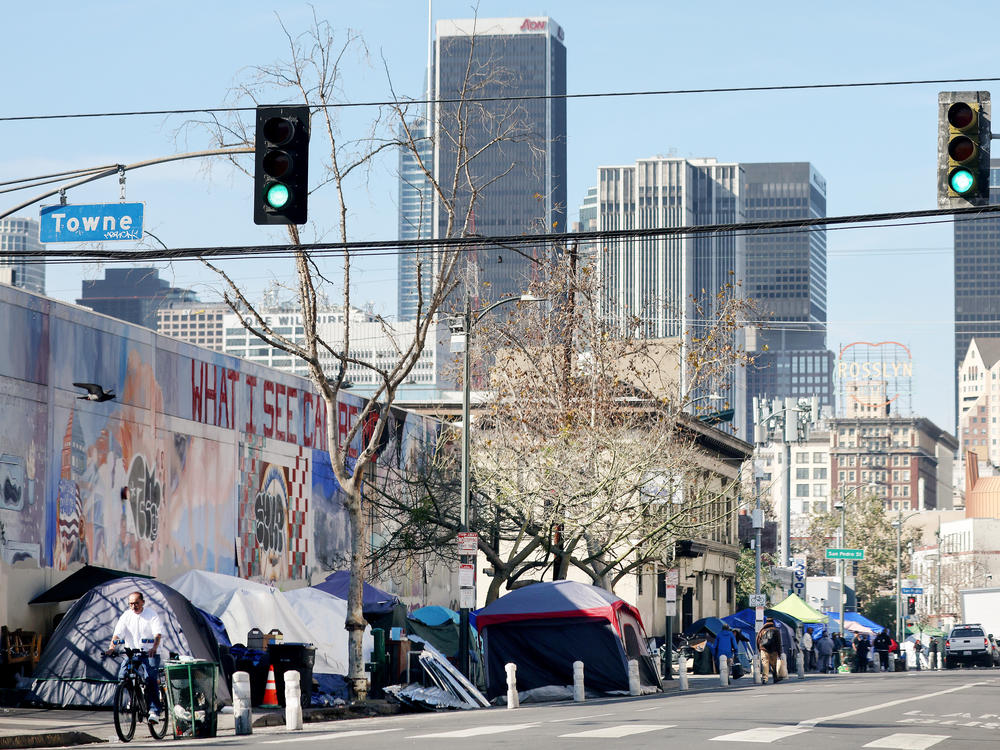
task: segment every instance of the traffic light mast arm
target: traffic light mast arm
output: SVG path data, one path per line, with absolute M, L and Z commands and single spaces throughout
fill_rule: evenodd
M 119 175 L 119 165 L 114 165 L 94 174 L 90 174 L 39 195 L 10 209 L 0 211 L 0 220 L 23 209 L 61 192 L 102 178 Z M 186 159 L 246 153 L 253 153 L 253 147 L 232 147 L 234 148 L 216 149 L 178 154 L 146 160 L 123 166 L 126 171 Z

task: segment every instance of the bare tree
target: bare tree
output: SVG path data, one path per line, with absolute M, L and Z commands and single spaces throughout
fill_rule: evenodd
M 447 92 L 452 103 L 433 113 L 441 127 L 416 130 L 413 123 L 428 123 L 421 108 L 400 97 L 395 105 L 378 108 L 365 135 L 348 140 L 341 131 L 338 105 L 344 104 L 342 62 L 350 54 L 368 55 L 362 37 L 349 30 L 342 35 L 314 13 L 310 28 L 297 36 L 280 24 L 288 42 L 288 59 L 271 65 L 254 67 L 230 95 L 233 105 L 259 104 L 263 100 L 291 100 L 311 107 L 313 154 L 324 152 L 322 175 L 309 192 L 334 192 L 338 237 L 345 244 L 351 237 L 349 204 L 363 175 L 375 165 L 380 155 L 398 155 L 399 148 L 410 154 L 422 171 L 424 197 L 437 205 L 436 239 L 471 236 L 475 206 L 483 191 L 506 174 L 478 168 L 479 162 L 508 142 L 532 138 L 522 126 L 523 114 L 516 102 L 476 102 L 504 76 L 493 61 L 478 58 L 474 38 L 470 39 L 466 81 L 459 92 Z M 396 337 L 397 356 L 388 362 L 367 360 L 356 352 L 351 339 L 351 276 L 356 260 L 350 251 L 343 251 L 340 279 L 344 326 L 340 340 L 325 340 L 319 321 L 325 287 L 331 286 L 318 258 L 303 241 L 298 226 L 288 226 L 297 279 L 294 289 L 305 332 L 301 339 L 284 335 L 271 326 L 237 282 L 217 265 L 206 262 L 225 282 L 225 302 L 261 340 L 302 360 L 329 413 L 333 413 L 348 365 L 359 366 L 374 374 L 378 385 L 343 442 L 338 441 L 336 423 L 329 419 L 326 440 L 334 474 L 342 490 L 350 521 L 350 582 L 346 626 L 350 634 L 348 682 L 356 699 L 368 695 L 362 652 L 362 583 L 369 561 L 367 517 L 362 511 L 361 483 L 368 474 L 397 391 L 416 364 L 435 318 L 463 279 L 466 259 L 462 250 L 446 245 L 434 249 L 432 268 L 423 261 L 417 265 L 418 302 L 414 333 L 407 341 Z M 227 120 L 214 119 L 196 124 L 207 128 L 215 144 L 253 145 L 252 127 L 243 116 Z M 452 156 L 448 169 L 436 171 L 426 157 L 443 148 Z M 236 157 L 232 162 L 249 177 L 251 169 Z M 349 449 L 361 442 L 355 461 L 347 461 Z
M 548 306 L 522 304 L 505 318 L 484 320 L 473 344 L 475 362 L 491 361 L 488 400 L 473 423 L 471 527 L 479 533 L 479 547 L 492 569 L 487 601 L 497 598 L 503 587 L 514 588 L 548 576 L 565 579 L 571 566 L 585 572 L 595 584 L 611 589 L 622 577 L 650 563 L 672 559 L 678 538 L 705 537 L 725 541 L 736 511 L 734 480 L 721 478 L 698 443 L 707 426 L 690 412 L 726 408 L 696 395 L 729 378 L 747 357 L 732 346 L 733 333 L 752 306 L 732 288 L 721 292 L 718 317 L 703 324 L 704 335 L 684 349 L 690 377 L 679 378 L 682 354 L 679 340 L 656 341 L 613 333 L 598 313 L 598 283 L 591 268 L 577 269 L 572 251 L 550 262 L 540 261 L 532 294 L 550 301 Z M 440 445 L 434 477 L 412 477 L 405 491 L 385 500 L 400 528 L 387 540 L 386 555 L 410 554 L 457 531 L 459 523 L 458 450 L 446 441 Z

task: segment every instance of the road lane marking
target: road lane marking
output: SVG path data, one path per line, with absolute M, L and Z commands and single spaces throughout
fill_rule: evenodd
M 351 730 L 315 735 L 302 735 L 279 740 L 264 741 L 260 744 L 278 744 L 295 741 L 298 742 L 307 742 L 325 740 L 334 740 L 349 737 L 355 737 L 373 734 L 395 731 L 400 731 L 401 728 L 388 728 L 384 729 L 358 730 Z
M 423 734 L 410 736 L 406 739 L 435 738 L 462 738 L 490 734 L 494 734 L 507 732 L 536 727 L 538 723 L 531 723 L 527 724 L 491 725 L 470 728 L 446 732 Z
M 625 724 L 614 726 L 561 735 L 560 738 L 599 738 L 612 739 L 625 737 L 631 735 L 675 727 L 677 725 L 669 724 Z
M 644 712 L 656 710 L 663 710 L 664 706 L 652 706 L 654 707 L 640 709 L 636 709 L 635 713 L 636 712 Z
M 925 750 L 940 742 L 949 738 L 949 736 L 943 735 L 908 734 L 893 734 L 863 745 L 864 748 L 879 748 L 893 750 Z
M 979 687 L 988 683 L 977 682 L 913 697 L 900 699 L 841 713 L 799 722 L 795 727 L 812 728 L 821 723 L 828 723 L 835 720 L 854 716 L 895 706 L 918 700 L 923 700 L 968 689 L 974 687 Z
M 781 726 L 777 727 L 760 727 L 709 738 L 713 741 L 748 742 L 757 743 L 769 743 L 809 731 L 809 729 L 792 726 Z
M 613 715 L 613 713 L 601 713 L 589 715 L 551 720 L 547 723 L 557 723 L 561 722 L 582 720 Z M 641 709 L 645 711 L 650 709 Z

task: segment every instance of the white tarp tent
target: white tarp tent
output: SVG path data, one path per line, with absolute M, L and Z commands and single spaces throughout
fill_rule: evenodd
M 171 586 L 190 600 L 195 606 L 222 619 L 232 643 L 246 643 L 248 632 L 255 627 L 266 633 L 275 628 L 281 631 L 285 642 L 298 643 L 311 643 L 316 647 L 314 673 L 346 675 L 348 658 L 347 635 L 343 625 L 347 608 L 337 609 L 338 598 L 326 595 L 331 602 L 321 605 L 302 595 L 295 595 L 298 606 L 284 593 L 267 585 L 232 576 L 204 571 L 191 570 L 172 582 Z
M 348 663 L 348 632 L 344 626 L 347 610 L 347 602 L 332 595 L 312 587 L 307 587 L 284 592 L 285 597 L 313 635 L 318 655 L 321 650 L 331 654 L 339 654 L 342 662 L 342 669 L 332 673 L 346 675 Z M 374 645 L 374 641 L 370 626 L 366 626 L 363 638 L 363 657 L 366 662 L 370 661 Z

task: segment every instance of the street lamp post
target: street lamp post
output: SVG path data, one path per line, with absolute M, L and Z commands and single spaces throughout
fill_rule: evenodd
M 846 506 L 848 498 L 863 488 L 871 489 L 873 485 L 858 485 L 848 492 L 841 491 L 841 499 L 833 507 L 841 512 L 840 539 L 839 543 L 841 548 L 846 547 Z M 846 632 L 845 627 L 846 576 L 846 559 L 838 560 L 840 580 L 839 607 L 840 633 L 843 638 Z
M 470 431 L 471 391 L 470 386 L 472 329 L 490 312 L 501 305 L 511 302 L 542 302 L 547 300 L 531 295 L 525 294 L 518 297 L 506 297 L 478 310 L 472 310 L 470 297 L 466 296 L 463 318 L 463 328 L 465 339 L 465 347 L 463 361 L 462 436 L 461 469 L 461 495 L 459 532 L 468 532 L 470 501 L 469 491 L 470 475 Z M 460 587 L 459 669 L 464 676 L 469 677 L 469 608 L 463 600 Z
M 912 517 L 917 514 L 911 514 L 904 519 L 902 515 L 902 508 L 899 508 L 898 513 L 897 520 L 893 521 L 892 526 L 897 530 L 897 551 L 896 600 L 896 640 L 901 643 L 905 634 L 905 630 L 902 626 L 901 571 L 901 531 L 904 521 Z

